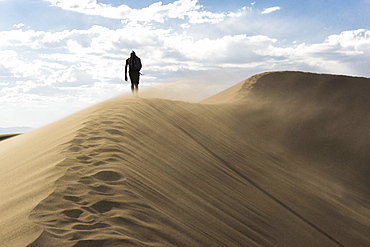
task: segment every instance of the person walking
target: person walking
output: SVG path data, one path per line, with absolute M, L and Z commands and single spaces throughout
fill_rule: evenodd
M 132 51 L 129 58 L 126 60 L 125 69 L 125 81 L 129 80 L 128 79 L 127 74 L 127 67 L 129 67 L 129 75 L 131 83 L 131 89 L 132 93 L 138 93 L 138 87 L 140 76 L 140 71 L 142 67 L 141 60 L 135 53 L 136 52 Z

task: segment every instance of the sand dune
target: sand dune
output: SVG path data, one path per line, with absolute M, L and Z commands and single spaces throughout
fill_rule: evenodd
M 1 134 L 0 137 L 0 141 L 13 137 L 19 135 L 17 134 Z
M 370 246 L 369 171 L 370 167 L 369 140 L 369 79 L 297 72 L 276 72 L 256 75 L 198 104 L 160 99 L 119 97 L 99 104 L 42 128 L 0 142 L 0 179 L 1 183 L 0 224 L 1 246 L 248 246 Z

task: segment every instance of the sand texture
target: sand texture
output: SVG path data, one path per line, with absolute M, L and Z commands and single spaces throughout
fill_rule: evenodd
M 46 126 L 0 142 L 0 196 L 0 234 L 1 246 L 57 247 L 132 246 L 370 246 L 370 131 L 370 79 L 296 72 L 271 72 L 253 76 L 218 94 L 199 103 L 150 98 L 119 97 L 101 103 Z

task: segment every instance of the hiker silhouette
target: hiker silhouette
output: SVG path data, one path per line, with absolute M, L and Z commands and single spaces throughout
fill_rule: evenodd
M 127 81 L 128 80 L 127 75 L 127 67 L 129 67 L 129 75 L 131 83 L 131 89 L 132 93 L 138 93 L 138 86 L 141 73 L 140 74 L 141 67 L 142 69 L 141 59 L 137 56 L 136 55 L 134 51 L 132 51 L 129 58 L 126 60 L 125 69 L 125 81 Z

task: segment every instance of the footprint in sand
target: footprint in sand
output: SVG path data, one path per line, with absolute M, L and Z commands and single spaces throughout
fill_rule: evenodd
M 105 131 L 108 132 L 110 134 L 114 135 L 118 135 L 123 136 L 124 135 L 121 131 L 114 129 L 110 129 Z
M 97 224 L 89 225 L 85 225 L 79 224 L 72 227 L 72 229 L 81 230 L 92 230 L 100 228 L 105 228 L 110 226 L 109 224 L 101 223 L 95 223 Z
M 98 192 L 102 193 L 106 193 L 105 194 L 111 190 L 113 189 L 109 187 L 104 185 L 100 185 L 98 186 L 90 186 L 91 189 Z
M 106 181 L 116 181 L 121 179 L 122 177 L 119 173 L 112 171 L 101 171 L 92 176 L 93 177 L 99 180 Z
M 104 213 L 110 211 L 115 207 L 115 208 L 119 208 L 121 205 L 120 203 L 111 201 L 103 200 L 100 201 L 94 204 L 89 208 L 91 208 L 99 212 L 100 213 Z
M 99 161 L 92 164 L 94 166 L 100 166 L 105 164 L 107 163 L 103 161 Z
M 81 150 L 81 148 L 79 147 L 71 147 L 69 150 L 73 152 L 77 152 Z
M 105 121 L 101 122 L 104 124 L 108 124 L 109 125 L 115 123 L 112 121 Z
M 73 218 L 79 218 L 80 216 L 83 212 L 82 210 L 76 209 L 72 209 L 70 210 L 64 210 L 63 213 L 64 214 L 68 217 Z
M 84 162 L 91 160 L 91 158 L 87 156 L 83 155 L 82 156 L 78 156 L 77 159 L 77 160 L 82 161 L 86 161 Z
M 74 196 L 66 196 L 62 197 L 66 200 L 67 200 L 75 202 L 80 202 L 81 200 L 81 198 Z

